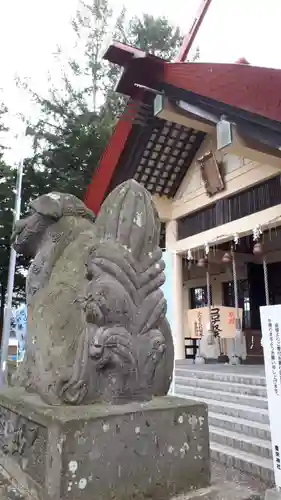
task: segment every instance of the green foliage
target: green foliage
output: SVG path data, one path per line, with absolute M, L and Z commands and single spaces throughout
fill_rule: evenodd
M 5 134 L 9 132 L 5 126 L 4 121 L 7 110 L 3 104 L 0 104 L 0 133 L 1 137 L 0 150 L 0 210 L 1 214 L 0 225 L 0 334 L 1 332 L 7 285 L 10 254 L 10 242 L 13 226 L 15 197 L 16 177 L 17 170 L 11 167 L 5 162 L 4 157 L 5 147 L 3 146 Z M 26 260 L 20 257 L 17 262 L 17 271 L 15 277 L 15 302 L 20 301 L 24 295 L 25 279 L 21 271 L 26 267 Z
M 62 75 L 62 87 L 58 89 L 51 85 L 48 97 L 40 96 L 29 89 L 32 99 L 40 106 L 41 116 L 39 122 L 29 125 L 29 133 L 34 138 L 34 157 L 27 162 L 27 172 L 24 187 L 25 199 L 29 199 L 25 192 L 29 185 L 34 186 L 34 194 L 53 189 L 67 191 L 82 197 L 101 156 L 113 127 L 124 106 L 125 99 L 113 92 L 121 69 L 102 60 L 102 56 L 112 38 L 169 59 L 175 56 L 181 41 L 179 29 L 169 25 L 167 19 L 144 15 L 141 19 L 135 18 L 128 20 L 125 9 L 115 18 L 108 0 L 92 0 L 87 3 L 81 1 L 72 25 L 76 39 L 72 57 L 68 60 L 68 64 L 63 63 L 63 49 L 59 47 L 56 58 L 61 61 Z M 41 181 L 42 173 L 44 178 L 43 185 Z M 32 177 L 32 184 L 28 181 Z
M 3 152 L 0 159 L 0 208 L 1 212 L 0 231 L 0 272 L 1 294 L 1 308 L 3 308 L 7 282 L 10 250 L 10 240 L 13 223 L 13 192 L 10 188 L 15 184 L 15 174 L 3 160 Z
M 108 0 L 89 0 L 88 3 L 81 1 L 72 25 L 75 41 L 71 56 L 65 64 L 65 52 L 63 48 L 57 48 L 56 61 L 61 67 L 61 85 L 55 86 L 50 75 L 49 79 L 50 87 L 47 96 L 38 95 L 23 82 L 18 82 L 29 94 L 32 101 L 38 105 L 40 119 L 28 124 L 27 134 L 33 138 L 33 156 L 25 159 L 24 166 L 22 212 L 26 212 L 29 200 L 47 192 L 56 191 L 69 192 L 82 198 L 100 159 L 116 121 L 124 106 L 125 99 L 115 93 L 114 89 L 119 78 L 120 68 L 103 61 L 102 57 L 112 39 L 134 46 L 166 59 L 172 59 L 177 53 L 181 40 L 179 29 L 170 25 L 164 17 L 154 18 L 146 14 L 141 18 L 128 19 L 124 9 L 115 17 Z M 0 226 L 0 281 L 2 288 L 2 298 L 5 294 L 8 274 L 10 242 L 13 220 L 14 193 L 16 172 L 4 163 L 2 150 L 0 144 L 0 206 L 2 216 Z M 16 283 L 17 298 L 24 295 L 24 278 L 19 270 L 26 267 L 26 262 L 19 257 L 17 266 Z M 0 133 L 3 128 L 1 117 L 6 111 L 3 106 L 0 110 Z
M 97 114 L 89 113 L 74 114 L 68 117 L 62 115 L 64 122 L 63 127 L 47 127 L 46 122 L 41 124 L 34 129 L 29 129 L 29 133 L 34 135 L 34 141 L 36 149 L 36 154 L 25 162 L 25 175 L 23 181 L 23 197 L 25 203 L 41 194 L 52 191 L 70 192 L 80 198 L 83 198 L 85 187 L 89 184 L 94 169 L 97 164 L 109 137 L 109 131 L 100 123 Z M 40 143 L 44 139 L 44 146 Z
M 170 61 L 176 56 L 182 41 L 182 37 L 178 27 L 171 26 L 167 19 L 164 17 L 155 18 L 150 15 L 144 14 L 141 20 L 135 16 L 129 23 L 128 36 L 128 40 L 130 44 L 154 55 Z

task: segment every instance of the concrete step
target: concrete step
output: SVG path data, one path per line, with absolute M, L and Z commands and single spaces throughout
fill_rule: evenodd
M 210 425 L 209 427 L 210 437 L 210 441 L 235 449 L 236 449 L 262 457 L 269 459 L 272 459 L 272 447 L 271 442 L 261 439 L 256 438 L 235 432 L 217 428 Z
M 253 375 L 247 374 L 235 373 L 235 368 L 233 372 L 222 372 L 207 370 L 199 370 L 181 367 L 176 367 L 175 376 L 187 377 L 192 378 L 213 380 L 217 381 L 226 382 L 233 384 L 239 384 L 259 386 L 265 387 L 266 385 L 265 376 Z
M 265 481 L 270 483 L 274 481 L 273 462 L 271 459 L 260 457 L 254 454 L 239 450 L 211 441 L 210 443 L 211 453 L 211 458 L 230 467 L 232 467 L 248 473 Z
M 216 401 L 209 399 L 203 398 L 196 396 L 188 396 L 182 393 L 176 392 L 175 395 L 183 398 L 202 403 L 206 403 L 210 412 L 224 415 L 228 415 L 237 418 L 241 418 L 250 421 L 258 422 L 262 423 L 269 424 L 269 420 L 268 411 L 264 409 L 256 408 L 250 406 L 227 402 L 220 401 Z
M 209 421 L 209 425 L 214 427 L 228 431 L 233 431 L 241 434 L 246 435 L 251 438 L 256 438 L 270 442 L 271 438 L 270 428 L 269 424 L 251 421 L 244 419 L 221 414 L 214 413 L 209 411 L 208 416 Z
M 229 382 L 224 382 L 216 380 L 193 378 L 188 375 L 183 376 L 176 376 L 175 381 L 176 384 L 202 388 L 211 389 L 224 392 L 229 392 L 243 394 L 247 394 L 252 396 L 267 397 L 267 391 L 265 386 L 255 385 L 249 385 L 240 383 L 234 384 L 229 384 Z
M 238 404 L 264 409 L 268 409 L 268 401 L 266 397 L 247 395 L 223 391 L 221 391 L 199 387 L 194 387 L 186 385 L 177 384 L 177 378 L 176 380 L 175 390 L 177 394 L 184 394 L 191 397 L 196 396 L 206 399 L 223 402 L 240 403 Z

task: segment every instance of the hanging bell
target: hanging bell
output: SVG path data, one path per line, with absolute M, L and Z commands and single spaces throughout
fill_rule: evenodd
M 197 263 L 197 266 L 201 268 L 205 268 L 208 262 L 207 258 L 206 257 L 204 258 L 200 258 Z
M 258 242 L 256 243 L 255 244 L 253 248 L 253 254 L 256 255 L 262 255 L 263 253 L 263 247 L 262 243 Z
M 232 257 L 230 253 L 229 252 L 225 252 L 222 258 L 222 263 L 227 264 L 231 263 L 232 261 Z

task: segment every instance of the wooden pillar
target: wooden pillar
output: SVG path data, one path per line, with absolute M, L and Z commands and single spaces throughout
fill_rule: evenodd
M 167 223 L 166 228 L 166 245 L 167 259 L 169 259 L 170 265 L 166 275 L 167 281 L 168 279 L 167 285 L 170 289 L 170 304 L 168 304 L 168 309 L 170 305 L 170 318 L 169 318 L 172 331 L 175 353 L 175 360 L 185 359 L 184 333 L 183 316 L 183 280 L 182 259 L 181 255 L 177 254 L 174 252 L 169 251 L 169 246 L 177 240 L 177 220 L 172 220 Z

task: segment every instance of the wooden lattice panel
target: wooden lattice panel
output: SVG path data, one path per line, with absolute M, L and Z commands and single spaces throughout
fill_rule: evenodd
M 164 195 L 170 197 L 174 196 L 195 154 L 202 142 L 204 137 L 203 133 L 190 128 L 174 123 L 157 119 L 154 124 L 150 138 L 145 146 L 139 163 L 134 174 L 134 179 L 143 184 L 146 189 L 153 194 Z

